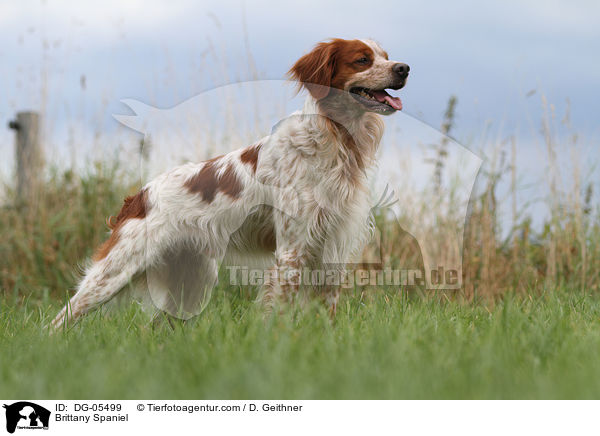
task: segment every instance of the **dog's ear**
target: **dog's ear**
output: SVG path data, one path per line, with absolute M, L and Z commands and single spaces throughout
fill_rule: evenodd
M 316 45 L 313 50 L 299 59 L 288 72 L 288 75 L 299 83 L 299 88 L 305 87 L 316 100 L 322 99 L 329 94 L 331 83 L 335 73 L 336 63 L 337 41 L 333 40 L 328 42 L 322 42 Z

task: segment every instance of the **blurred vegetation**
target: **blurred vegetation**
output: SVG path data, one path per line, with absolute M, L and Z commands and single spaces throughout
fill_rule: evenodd
M 69 170 L 65 171 L 53 170 L 31 204 L 21 204 L 11 185 L 4 185 L 4 203 L 0 211 L 0 286 L 4 294 L 19 298 L 23 296 L 41 296 L 49 293 L 64 296 L 66 290 L 74 286 L 80 267 L 107 235 L 106 217 L 119 212 L 124 196 L 136 190 L 136 183 L 121 171 L 118 164 L 98 163 L 79 175 Z
M 535 229 L 526 208 L 518 209 L 517 197 L 519 190 L 517 179 L 518 170 L 516 156 L 517 139 L 513 136 L 489 150 L 485 158 L 487 162 L 478 176 L 477 185 L 470 200 L 466 224 L 462 225 L 459 202 L 455 201 L 457 185 L 443 186 L 442 177 L 447 165 L 447 137 L 432 146 L 432 157 L 425 160 L 435 168 L 431 187 L 417 197 L 417 203 L 401 209 L 401 213 L 412 214 L 413 221 L 435 208 L 435 221 L 421 223 L 425 232 L 434 235 L 442 253 L 451 251 L 445 238 L 453 231 L 464 231 L 462 252 L 463 286 L 460 292 L 453 291 L 445 294 L 467 301 L 477 300 L 492 303 L 508 292 L 523 296 L 539 295 L 549 288 L 566 285 L 572 290 L 583 293 L 599 292 L 600 286 L 600 215 L 597 206 L 592 203 L 594 185 L 584 180 L 579 165 L 557 161 L 558 150 L 573 144 L 559 143 L 553 133 L 552 120 L 556 117 L 549 110 L 542 121 L 541 131 L 547 156 L 540 156 L 540 162 L 548 161 L 548 169 L 538 189 L 539 194 L 548 190 L 549 196 L 541 199 L 549 211 L 549 216 L 543 224 Z M 377 227 L 381 232 L 381 259 L 393 268 L 423 268 L 421 252 L 416 240 L 401 228 L 384 213 L 376 214 Z M 450 134 L 455 122 L 457 99 L 453 95 L 449 100 L 440 129 L 445 135 Z M 501 185 L 509 187 L 508 193 L 498 194 Z M 510 216 L 501 218 L 501 209 L 510 211 Z M 561 186 L 562 177 L 570 181 Z M 571 174 L 566 174 L 566 168 L 571 168 Z
M 593 185 L 584 182 L 575 165 L 570 191 L 560 186 L 555 151 L 560 146 L 549 132 L 550 124 L 549 118 L 541 123 L 550 164 L 547 178 L 550 197 L 547 201 L 550 215 L 544 225 L 537 229 L 533 227 L 531 218 L 524 210 L 517 210 L 516 155 L 516 139 L 512 138 L 491 151 L 486 169 L 479 174 L 478 188 L 471 200 L 463 241 L 463 289 L 445 294 L 469 301 L 474 299 L 494 302 L 507 291 L 523 295 L 540 294 L 547 288 L 566 285 L 569 289 L 589 293 L 598 291 L 600 284 L 600 225 L 598 211 L 592 203 Z M 139 182 L 122 170 L 118 162 L 95 163 L 79 174 L 69 170 L 52 170 L 31 205 L 20 204 L 12 184 L 6 182 L 2 188 L 3 203 L 0 212 L 0 287 L 3 295 L 17 300 L 57 296 L 64 297 L 66 291 L 72 289 L 86 260 L 107 235 L 106 218 L 119 212 L 124 197 L 139 189 Z M 440 248 L 445 246 L 443 226 L 461 230 L 463 226 L 453 197 L 452 186 L 447 193 L 441 182 L 447 159 L 447 141 L 434 146 L 432 163 L 435 174 L 431 189 L 420 196 L 422 204 L 410 207 L 423 210 L 433 204 L 432 196 L 445 196 L 447 207 L 439 207 L 439 216 L 427 231 L 438 236 Z M 381 234 L 381 257 L 390 267 L 407 269 L 422 268 L 421 253 L 415 239 L 381 213 L 375 217 Z M 441 126 L 442 132 L 449 133 L 454 124 L 457 100 L 451 96 Z M 512 222 L 500 222 L 499 211 L 504 202 L 509 202 L 512 209 Z M 498 199 L 498 187 L 502 181 L 510 182 L 509 197 Z

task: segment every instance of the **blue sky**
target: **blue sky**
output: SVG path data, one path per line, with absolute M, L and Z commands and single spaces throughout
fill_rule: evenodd
M 593 162 L 598 156 L 597 147 L 600 134 L 597 105 L 600 87 L 600 30 L 600 3 L 591 1 L 516 1 L 488 2 L 457 0 L 450 2 L 336 1 L 273 2 L 269 1 L 121 1 L 85 2 L 22 0 L 0 2 L 0 126 L 5 126 L 17 110 L 30 109 L 41 110 L 46 114 L 47 150 L 54 160 L 104 157 L 129 137 L 110 114 L 128 112 L 119 100 L 131 97 L 166 109 L 206 90 L 257 76 L 262 79 L 281 79 L 294 61 L 319 41 L 331 37 L 376 39 L 393 58 L 411 65 L 411 75 L 407 87 L 400 92 L 406 113 L 432 126 L 439 126 L 448 96 L 456 95 L 459 101 L 455 139 L 474 149 L 485 148 L 487 142 L 498 142 L 514 134 L 519 139 L 519 158 L 526 167 L 538 158 L 543 94 L 555 112 L 556 137 L 562 145 L 576 132 L 583 162 Z M 5 156 L 12 156 L 12 132 L 0 127 L 0 149 Z M 2 170 L 8 169 L 10 159 L 4 159 Z M 569 123 L 561 123 L 569 109 Z

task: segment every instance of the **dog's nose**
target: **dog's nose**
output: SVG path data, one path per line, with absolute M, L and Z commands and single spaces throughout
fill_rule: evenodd
M 407 77 L 410 70 L 410 68 L 407 64 L 401 63 L 396 63 L 392 68 L 393 72 L 399 76 L 403 78 Z

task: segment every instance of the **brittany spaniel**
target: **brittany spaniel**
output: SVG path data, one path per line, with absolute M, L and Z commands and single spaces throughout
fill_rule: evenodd
M 220 261 L 234 265 L 242 258 L 262 258 L 269 262 L 271 271 L 259 294 L 259 299 L 267 308 L 292 299 L 300 292 L 319 295 L 334 314 L 339 296 L 339 286 L 306 287 L 300 277 L 301 271 L 327 268 L 339 271 L 363 250 L 372 230 L 367 181 L 368 170 L 373 167 L 377 148 L 383 133 L 382 116 L 403 109 L 400 99 L 387 93 L 386 88 L 397 90 L 405 85 L 409 71 L 408 65 L 387 59 L 388 55 L 375 41 L 334 39 L 317 45 L 294 64 L 287 74 L 309 93 L 302 110 L 281 121 L 269 136 L 250 146 L 200 163 L 183 165 L 159 176 L 147 184 L 136 195 L 126 198 L 119 214 L 107 220 L 111 233 L 107 241 L 98 248 L 74 296 L 52 323 L 54 328 L 73 322 L 89 311 L 107 302 L 130 284 L 145 280 L 145 289 L 150 292 L 155 307 L 184 318 L 194 315 L 216 282 Z

